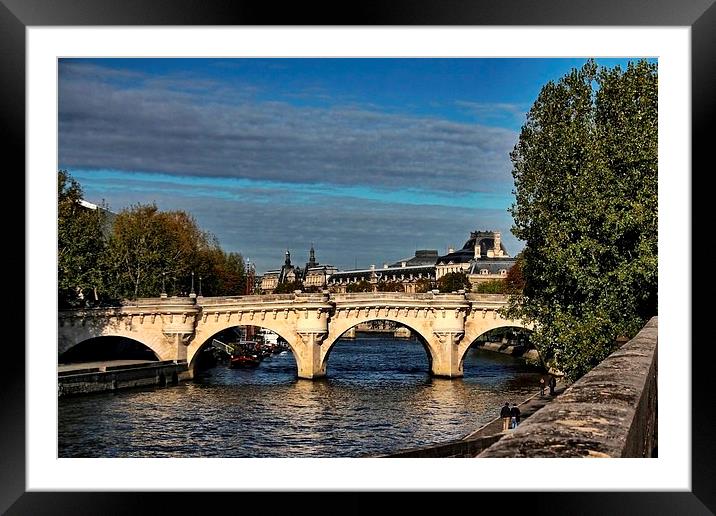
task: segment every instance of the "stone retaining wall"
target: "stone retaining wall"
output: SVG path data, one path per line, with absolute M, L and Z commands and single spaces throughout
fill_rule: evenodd
M 149 364 L 140 364 L 129 366 L 121 366 L 91 369 L 70 371 L 58 374 L 58 396 L 62 396 L 103 392 L 135 387 L 150 386 L 160 386 L 176 384 L 178 381 L 186 379 L 188 370 L 186 362 L 163 361 Z
M 464 458 L 475 457 L 478 453 L 499 440 L 502 436 L 499 434 L 490 436 L 467 439 L 456 440 L 437 445 L 431 445 L 403 450 L 389 454 L 379 456 L 379 457 L 400 458 Z
M 512 345 L 499 342 L 486 342 L 475 344 L 476 349 L 482 349 L 505 354 L 526 359 L 531 362 L 538 364 L 540 363 L 540 359 L 538 351 L 535 349 L 528 349 L 524 346 Z
M 553 402 L 538 411 L 515 430 L 479 454 L 480 458 L 499 457 L 650 457 L 655 455 L 656 435 L 658 318 L 654 316 L 636 336 L 571 386 Z

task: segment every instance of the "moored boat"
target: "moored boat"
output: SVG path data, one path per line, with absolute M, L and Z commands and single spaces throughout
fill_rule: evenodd
M 229 367 L 232 368 L 250 368 L 257 367 L 261 362 L 260 358 L 255 355 L 241 354 L 234 354 L 230 356 Z

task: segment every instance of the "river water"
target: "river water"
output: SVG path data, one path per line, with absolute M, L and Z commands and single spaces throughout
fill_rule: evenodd
M 426 353 L 419 341 L 360 335 L 356 340 L 340 340 L 330 354 L 326 379 L 315 381 L 297 379 L 295 362 L 290 352 L 269 357 L 256 369 L 231 369 L 221 365 L 204 371 L 192 381 L 171 387 L 123 391 L 59 399 L 58 446 L 60 457 L 356 457 L 373 455 L 460 438 L 495 418 L 505 401 L 518 403 L 536 391 L 540 374 L 519 359 L 479 349 L 470 349 L 465 358 L 463 379 L 430 378 Z

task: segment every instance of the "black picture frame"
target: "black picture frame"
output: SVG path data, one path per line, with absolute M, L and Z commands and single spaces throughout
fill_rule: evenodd
M 291 3 L 278 7 L 270 3 L 219 0 L 199 2 L 192 0 L 93 0 L 0 0 L 0 117 L 6 159 L 13 156 L 17 168 L 25 169 L 25 29 L 30 26 L 140 25 L 426 25 L 681 26 L 691 28 L 692 112 L 692 169 L 700 163 L 705 166 L 716 93 L 716 7 L 713 0 L 559 0 L 494 2 L 482 0 L 386 1 L 364 1 L 349 5 L 337 2 L 330 5 Z M 25 353 L 14 338 L 14 345 L 5 344 L 0 397 L 0 420 L 3 426 L 0 441 L 0 511 L 9 514 L 122 514 L 151 512 L 160 506 L 163 513 L 187 513 L 187 493 L 70 492 L 26 492 L 25 431 Z M 713 346 L 705 341 L 703 346 L 692 346 L 692 409 L 700 421 L 692 426 L 692 490 L 688 492 L 546 492 L 510 493 L 511 504 L 533 514 L 712 514 L 716 511 L 715 468 L 716 459 L 712 407 L 706 369 L 714 362 Z M 450 503 L 456 509 L 466 500 L 473 511 L 493 500 L 503 504 L 505 493 L 456 493 Z M 374 510 L 374 493 L 348 493 L 340 503 L 347 511 L 362 513 Z M 307 493 L 290 493 L 278 498 L 297 509 L 302 506 L 312 512 L 331 509 L 304 502 Z M 204 493 L 216 508 L 235 493 Z M 260 500 L 262 493 L 240 493 L 244 504 Z M 420 505 L 430 500 L 425 493 L 412 493 L 409 498 Z M 23 262 L 17 266 L 30 274 Z M 693 301 L 694 309 L 704 311 Z

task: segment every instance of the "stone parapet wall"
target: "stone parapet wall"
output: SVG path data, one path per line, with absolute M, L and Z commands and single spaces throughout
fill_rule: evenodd
M 538 411 L 516 429 L 479 454 L 479 458 L 514 457 L 650 457 L 654 455 L 656 436 L 658 318 L 654 316 L 636 336 L 571 386 L 553 402 Z

